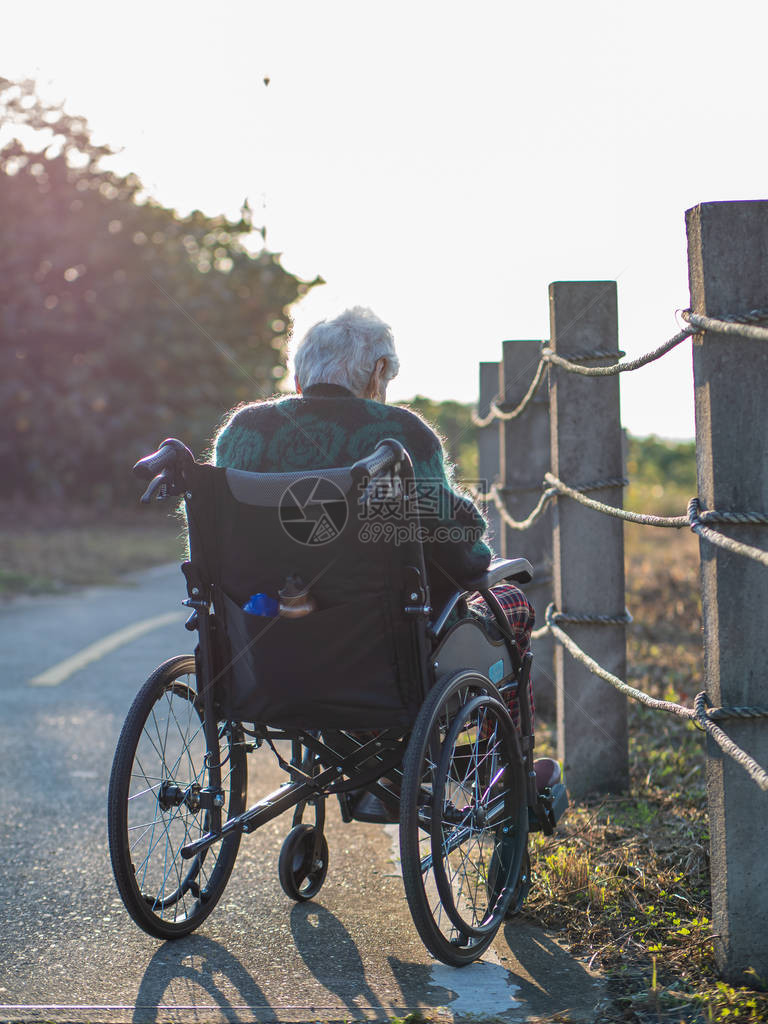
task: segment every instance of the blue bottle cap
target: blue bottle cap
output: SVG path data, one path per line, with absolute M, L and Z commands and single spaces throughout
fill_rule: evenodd
M 271 617 L 277 616 L 279 611 L 279 604 L 277 600 L 269 595 L 264 593 L 257 593 L 250 596 L 248 600 L 243 607 L 244 611 L 253 615 Z

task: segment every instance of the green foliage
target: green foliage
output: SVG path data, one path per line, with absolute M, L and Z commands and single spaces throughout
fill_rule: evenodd
M 450 460 L 456 466 L 458 479 L 467 481 L 476 480 L 478 472 L 477 455 L 477 430 L 472 421 L 472 405 L 451 401 L 437 401 L 418 395 L 409 401 L 403 404 L 421 414 L 436 430 L 443 437 Z
M 27 144 L 12 138 L 0 151 L 0 351 L 5 371 L 0 377 L 0 476 L 11 493 L 30 497 L 71 496 L 107 500 L 136 492 L 129 475 L 130 465 L 167 436 L 177 435 L 200 453 L 223 414 L 235 403 L 272 395 L 285 372 L 284 350 L 290 305 L 314 283 L 302 282 L 281 267 L 278 257 L 264 249 L 252 256 L 245 242 L 255 234 L 247 202 L 238 221 L 195 211 L 184 218 L 147 197 L 136 175 L 121 176 L 101 166 L 112 150 L 92 144 L 86 121 L 39 101 L 32 82 L 13 83 L 0 78 L 0 127 L 21 134 Z
M 652 435 L 643 438 L 630 436 L 627 469 L 631 478 L 639 483 L 664 486 L 673 483 L 695 494 L 696 485 L 696 461 L 694 441 L 675 442 Z
M 652 436 L 641 438 L 630 436 L 627 468 L 630 484 L 626 497 L 628 508 L 660 515 L 685 515 L 688 501 L 697 491 L 695 442 L 674 442 Z

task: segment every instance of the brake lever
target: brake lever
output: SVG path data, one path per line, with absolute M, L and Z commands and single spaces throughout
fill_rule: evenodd
M 139 500 L 141 504 L 150 504 L 153 500 L 162 501 L 169 497 L 169 484 L 170 480 L 167 469 L 153 478 Z

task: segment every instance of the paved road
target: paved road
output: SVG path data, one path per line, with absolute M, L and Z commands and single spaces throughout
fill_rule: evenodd
M 193 637 L 182 628 L 184 613 L 162 625 L 184 595 L 181 573 L 169 567 L 139 574 L 120 586 L 0 605 L 0 755 L 3 769 L 0 801 L 0 1020 L 113 1021 L 245 1021 L 384 1020 L 414 1009 L 448 1020 L 493 1016 L 505 1021 L 566 1019 L 590 1021 L 600 994 L 600 984 L 549 935 L 522 925 L 507 925 L 481 963 L 457 971 L 435 962 L 425 951 L 411 923 L 396 862 L 397 828 L 360 824 L 342 825 L 334 801 L 329 801 L 330 871 L 324 888 L 314 902 L 295 906 L 281 891 L 275 872 L 280 844 L 291 822 L 279 818 L 245 840 L 223 901 L 197 934 L 173 943 L 159 943 L 136 928 L 124 911 L 111 875 L 105 825 L 107 779 L 118 732 L 136 690 L 157 663 L 192 648 Z M 255 799 L 277 784 L 276 768 L 268 751 L 251 755 L 249 795 Z M 131 639 L 124 628 L 138 624 L 141 635 Z

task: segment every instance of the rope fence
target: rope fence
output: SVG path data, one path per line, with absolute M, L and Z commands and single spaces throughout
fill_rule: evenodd
M 474 500 L 481 503 L 493 501 L 506 525 L 513 529 L 524 531 L 541 517 L 550 501 L 559 494 L 569 497 L 583 505 L 601 513 L 633 523 L 662 528 L 689 528 L 712 543 L 737 554 L 748 557 L 768 566 L 768 552 L 736 541 L 710 528 L 708 523 L 768 525 L 768 513 L 732 512 L 713 510 L 701 510 L 699 498 L 690 498 L 687 515 L 665 517 L 646 513 L 640 513 L 609 505 L 586 496 L 585 491 L 628 486 L 627 478 L 615 478 L 576 487 L 569 486 L 551 473 L 545 473 L 545 480 L 550 486 L 543 491 L 536 506 L 525 520 L 516 520 L 508 514 L 499 486 L 495 484 L 486 492 L 470 491 Z
M 495 399 L 490 403 L 490 410 L 487 416 L 481 418 L 473 414 L 472 423 L 479 428 L 487 426 L 495 419 L 502 421 L 509 421 L 517 418 L 523 413 L 533 399 L 543 379 L 547 364 L 542 358 L 539 363 L 531 385 L 520 403 L 511 410 L 504 410 Z
M 559 355 L 548 349 L 544 349 L 542 353 L 542 360 L 561 367 L 569 372 L 592 377 L 612 376 L 624 372 L 633 371 L 658 359 L 663 356 L 696 332 L 694 327 L 682 330 L 656 349 L 632 360 L 616 363 L 610 366 L 588 367 Z M 594 358 L 608 358 L 609 354 L 597 355 L 589 352 Z M 617 353 L 611 354 L 615 358 Z
M 569 635 L 558 625 L 558 621 L 568 621 L 586 624 L 618 624 L 632 620 L 623 617 L 587 616 L 565 616 L 555 610 L 553 605 L 549 605 L 546 612 L 545 626 L 533 633 L 532 638 L 551 633 L 575 660 L 586 666 L 593 674 L 607 682 L 622 694 L 654 710 L 667 712 L 686 720 L 694 721 L 706 731 L 722 750 L 744 769 L 761 790 L 768 791 L 768 772 L 736 744 L 715 724 L 714 719 L 722 721 L 730 718 L 753 719 L 768 717 L 768 709 L 753 707 L 708 707 L 706 694 L 702 691 L 695 697 L 694 708 L 688 708 L 676 702 L 660 700 L 630 685 L 601 666 L 577 645 Z
M 574 488 L 569 488 L 550 474 L 546 474 L 545 481 L 553 485 L 542 492 L 537 504 L 525 520 L 515 520 L 507 511 L 502 492 L 497 484 L 493 484 L 489 491 L 483 492 L 472 490 L 470 492 L 474 500 L 483 503 L 492 500 L 504 523 L 512 529 L 520 531 L 526 530 L 542 516 L 551 500 L 556 497 L 562 486 L 572 496 L 578 496 L 577 500 L 581 500 L 585 491 L 601 490 L 613 487 L 626 487 L 629 481 L 623 477 L 597 481 Z M 601 504 L 584 498 L 584 502 L 597 507 Z M 686 519 L 684 525 L 688 524 Z
M 768 552 L 732 539 L 705 525 L 705 517 L 707 513 L 699 513 L 699 502 L 698 498 L 691 498 L 689 505 L 689 516 L 691 528 L 700 536 L 712 544 L 736 554 L 747 557 L 768 567 Z M 742 523 L 755 523 L 764 524 L 768 523 L 768 516 L 745 513 L 716 513 L 710 513 L 711 521 Z
M 753 340 L 764 341 L 768 340 L 768 327 L 758 326 L 762 323 L 768 321 L 768 309 L 755 309 L 745 314 L 737 315 L 727 315 L 716 318 L 694 313 L 687 309 L 681 313 L 684 320 L 692 325 L 697 331 L 708 331 L 721 334 L 734 335 Z
M 570 372 L 586 376 L 610 376 L 625 372 L 631 372 L 661 358 L 688 338 L 702 331 L 733 335 L 753 340 L 768 341 L 768 327 L 758 326 L 768 320 L 768 309 L 756 309 L 743 314 L 725 315 L 717 318 L 696 314 L 689 310 L 682 311 L 681 316 L 691 327 L 684 328 L 657 348 L 636 358 L 608 366 L 590 367 L 580 365 L 582 361 L 622 357 L 625 353 L 596 350 L 570 358 L 554 353 L 550 348 L 544 348 L 534 378 L 528 391 L 518 406 L 511 410 L 505 410 L 498 400 L 500 396 L 490 402 L 490 411 L 485 417 L 473 416 L 473 424 L 478 427 L 488 426 L 493 420 L 508 421 L 519 417 L 532 400 L 542 381 L 547 364 L 554 364 Z
M 687 516 L 671 517 L 662 517 L 644 513 L 636 513 L 603 503 L 587 497 L 581 493 L 582 489 L 568 486 L 551 473 L 547 473 L 544 480 L 551 485 L 552 489 L 579 502 L 579 503 L 596 511 L 632 522 L 651 526 L 681 528 L 689 525 L 689 520 Z M 629 482 L 624 480 L 625 485 Z
M 703 510 L 697 497 L 691 498 L 685 515 L 663 516 L 629 511 L 588 497 L 585 492 L 627 486 L 626 478 L 612 478 L 578 486 L 568 485 L 550 472 L 546 472 L 542 486 L 547 485 L 527 519 L 515 520 L 507 510 L 501 489 L 495 482 L 487 492 L 472 494 L 477 502 L 492 501 L 505 525 L 514 530 L 527 530 L 544 514 L 550 502 L 559 496 L 567 497 L 599 513 L 641 525 L 677 529 L 688 527 L 707 542 L 768 567 L 768 552 L 733 539 L 712 528 L 712 524 L 743 525 L 768 525 L 768 514 L 762 512 Z M 571 657 L 621 693 L 651 709 L 666 712 L 700 725 L 722 751 L 742 767 L 761 790 L 768 791 L 768 772 L 732 741 L 714 721 L 758 719 L 768 718 L 768 708 L 726 706 L 710 708 L 705 692 L 697 693 L 692 709 L 675 702 L 657 699 L 632 686 L 604 668 L 581 649 L 563 628 L 563 624 L 586 625 L 623 625 L 633 622 L 628 610 L 621 616 L 577 615 L 560 612 L 551 603 L 547 608 L 544 626 L 532 632 L 532 640 L 549 634 L 567 650 Z M 637 358 L 604 366 L 581 365 L 591 360 L 623 358 L 624 352 L 594 350 L 570 359 L 544 347 L 532 382 L 521 402 L 513 409 L 506 411 L 496 398 L 490 404 L 490 412 L 484 417 L 473 417 L 477 427 L 489 426 L 494 420 L 507 421 L 518 417 L 531 402 L 542 381 L 548 364 L 555 365 L 570 373 L 593 377 L 605 377 L 635 370 L 662 357 L 690 337 L 703 331 L 768 342 L 768 309 L 755 309 L 744 314 L 709 317 L 684 310 L 681 315 L 688 325 L 659 347 Z

